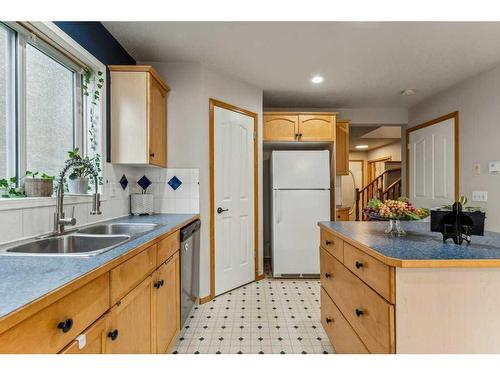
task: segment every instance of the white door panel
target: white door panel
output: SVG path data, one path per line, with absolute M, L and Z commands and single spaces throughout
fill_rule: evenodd
M 410 132 L 409 139 L 409 163 L 410 167 L 409 180 L 409 186 L 410 200 L 418 207 L 424 207 L 429 208 L 452 203 L 455 198 L 455 189 L 454 182 L 455 178 L 454 119 L 448 119 L 440 123 Z
M 318 221 L 328 221 L 330 217 L 330 190 L 273 190 L 273 271 L 274 275 L 291 274 L 319 274 L 319 232 Z
M 273 151 L 272 156 L 272 164 L 273 188 L 280 189 L 330 189 L 330 171 L 329 151 L 325 150 L 323 151 Z
M 215 294 L 218 295 L 254 280 L 255 267 L 254 248 L 254 153 L 253 143 L 254 121 L 252 117 L 221 108 L 215 106 L 214 111 L 214 176 L 215 228 Z M 227 211 L 216 213 L 219 207 Z

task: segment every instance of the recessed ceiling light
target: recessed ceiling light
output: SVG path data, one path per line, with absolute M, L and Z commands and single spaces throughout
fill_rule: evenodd
M 355 148 L 358 149 L 366 149 L 370 146 L 366 145 L 356 145 Z
M 325 80 L 324 79 L 323 77 L 319 75 L 314 75 L 316 76 L 312 77 L 311 81 L 312 83 L 317 84 L 321 83 Z
M 408 88 L 406 89 L 401 91 L 400 94 L 403 96 L 410 96 L 415 94 L 416 92 L 416 90 L 412 88 Z

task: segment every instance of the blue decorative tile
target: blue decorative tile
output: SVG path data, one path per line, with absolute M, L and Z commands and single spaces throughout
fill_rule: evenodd
M 123 190 L 125 190 L 128 185 L 128 180 L 124 174 L 119 181 L 120 184 Z
M 151 185 L 151 181 L 145 176 L 143 176 L 137 183 L 145 192 L 150 185 Z
M 168 183 L 173 190 L 175 190 L 183 183 L 175 176 L 173 176 L 168 182 Z

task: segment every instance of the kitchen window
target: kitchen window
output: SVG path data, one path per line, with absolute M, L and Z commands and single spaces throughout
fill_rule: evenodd
M 56 177 L 63 166 L 69 150 L 79 148 L 81 154 L 92 156 L 92 149 L 97 148 L 86 144 L 88 137 L 87 125 L 89 117 L 87 113 L 87 100 L 83 89 L 85 72 L 88 68 L 52 43 L 43 34 L 39 34 L 19 23 L 0 23 L 0 178 L 23 177 L 26 171 L 45 173 Z

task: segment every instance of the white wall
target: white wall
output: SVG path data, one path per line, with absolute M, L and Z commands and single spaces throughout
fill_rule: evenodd
M 197 63 L 177 63 L 143 62 L 154 66 L 171 88 L 168 100 L 168 166 L 175 168 L 199 168 L 199 201 L 200 217 L 202 222 L 200 258 L 200 296 L 204 297 L 210 294 L 210 235 L 209 231 L 210 213 L 209 140 L 209 97 L 258 113 L 259 117 L 259 255 L 259 271 L 263 271 L 262 187 L 262 143 L 261 138 L 262 128 L 262 90 L 256 88 L 237 79 L 224 75 Z
M 480 74 L 436 95 L 409 109 L 409 128 L 414 126 L 455 111 L 459 110 L 460 130 L 460 194 L 468 196 L 470 203 L 473 190 L 483 190 L 488 191 L 488 203 L 472 203 L 476 206 L 481 206 L 485 208 L 487 213 L 486 228 L 491 230 L 500 231 L 500 176 L 493 176 L 488 173 L 488 161 L 500 160 L 500 65 L 495 68 Z M 473 170 L 474 163 L 481 163 L 481 173 L 477 176 Z M 403 152 L 403 160 L 407 156 Z
M 401 161 L 401 142 L 399 141 L 394 143 L 393 143 L 367 152 L 367 160 L 372 160 L 384 157 L 390 156 L 392 159 L 392 161 Z

